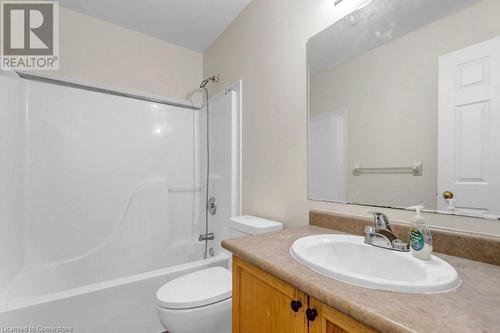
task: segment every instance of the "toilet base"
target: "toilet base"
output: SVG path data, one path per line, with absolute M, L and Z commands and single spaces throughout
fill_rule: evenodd
M 169 309 L 157 306 L 157 312 L 161 322 L 166 331 L 170 333 L 197 333 L 201 332 L 210 333 L 231 333 L 231 313 L 232 299 L 230 298 L 220 302 L 200 307 L 189 309 Z

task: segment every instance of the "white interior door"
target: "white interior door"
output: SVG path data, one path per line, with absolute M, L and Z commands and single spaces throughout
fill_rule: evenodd
M 500 215 L 500 134 L 500 37 L 440 57 L 439 73 L 438 166 L 438 190 L 437 195 L 438 209 L 447 210 L 447 203 L 442 196 L 443 191 L 453 191 L 456 209 L 462 213 Z
M 310 121 L 309 146 L 309 195 L 310 199 L 346 202 L 347 198 L 346 189 L 346 169 L 345 165 L 346 161 L 346 111 L 340 111 L 323 114 L 318 116 L 312 117 Z

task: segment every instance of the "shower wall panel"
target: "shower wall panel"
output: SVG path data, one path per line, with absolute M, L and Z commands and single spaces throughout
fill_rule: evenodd
M 14 192 L 22 189 L 22 198 L 12 196 L 11 211 L 1 210 L 11 218 L 6 220 L 17 228 L 13 235 L 23 234 L 23 247 L 9 252 L 22 257 L 23 269 L 10 284 L 9 290 L 33 295 L 47 293 L 152 270 L 200 259 L 199 245 L 195 237 L 199 232 L 199 188 L 198 145 L 199 135 L 195 132 L 198 115 L 197 111 L 23 79 L 21 96 L 22 142 L 10 141 L 5 149 L 12 157 L 1 156 L 9 161 L 9 169 L 0 174 Z M 19 113 L 12 100 L 7 109 L 10 122 L 14 122 Z M 17 141 L 16 127 L 1 123 L 10 129 L 1 135 L 11 135 Z M 22 167 L 16 166 L 18 147 L 22 147 Z M 22 202 L 23 218 L 13 208 Z M 22 186 L 14 183 L 17 178 L 22 178 Z
M 20 87 L 21 82 L 16 74 L 0 73 L 0 199 L 0 293 L 4 288 L 6 283 L 22 267 L 23 249 L 23 232 L 21 202 L 21 154 L 20 143 L 22 138 L 21 119 L 19 111 Z

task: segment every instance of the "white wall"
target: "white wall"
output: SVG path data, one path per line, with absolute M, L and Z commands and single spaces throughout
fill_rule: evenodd
M 405 36 L 356 57 L 332 69 L 328 69 L 311 76 L 310 83 L 311 114 L 316 115 L 344 108 L 348 108 L 348 171 L 352 170 L 356 161 L 365 166 L 411 165 L 412 161 L 423 161 L 424 171 L 420 178 L 406 175 L 374 175 L 357 177 L 348 172 L 349 201 L 370 204 L 405 207 L 422 202 L 430 209 L 436 209 L 437 171 L 438 61 L 440 56 L 495 37 L 500 35 L 500 20 L 488 15 L 489 11 L 500 10 L 500 2 L 485 1 L 483 6 L 473 6 L 417 30 Z M 471 17 L 485 18 L 477 21 L 473 29 L 458 33 L 459 27 Z
M 14 73 L 1 73 L 0 74 L 0 199 L 0 293 L 5 282 L 9 280 L 23 264 L 23 232 L 21 199 L 21 148 L 21 120 L 19 109 L 20 80 Z
M 204 55 L 204 74 L 218 73 L 221 77 L 220 88 L 238 79 L 243 79 L 243 181 L 242 196 L 244 213 L 250 213 L 285 221 L 288 226 L 308 224 L 307 213 L 309 208 L 319 208 L 332 211 L 340 211 L 358 215 L 366 215 L 367 207 L 313 202 L 307 201 L 307 106 L 306 45 L 307 39 L 346 14 L 349 2 L 345 1 L 341 6 L 335 7 L 332 0 L 254 0 L 218 39 Z M 476 230 L 500 234 L 500 227 L 497 222 L 460 218 L 450 220 L 445 216 L 430 215 L 429 220 L 432 224 Z M 498 19 L 498 0 L 488 0 L 480 4 L 493 8 L 482 19 Z M 409 212 L 389 211 L 389 216 L 401 220 L 408 220 Z M 463 24 L 457 28 L 457 34 L 464 33 L 472 28 L 470 24 Z M 468 18 L 467 22 L 475 22 L 478 18 Z
M 60 68 L 58 72 L 47 72 L 48 74 L 80 81 L 142 92 L 179 99 L 184 99 L 199 86 L 202 74 L 202 54 L 120 26 L 61 7 L 60 12 Z

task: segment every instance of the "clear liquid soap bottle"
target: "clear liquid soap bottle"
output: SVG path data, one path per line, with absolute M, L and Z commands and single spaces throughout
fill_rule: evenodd
M 423 204 L 407 208 L 410 210 L 415 210 L 416 214 L 412 220 L 412 224 L 410 230 L 410 241 L 411 251 L 413 255 L 417 258 L 424 260 L 430 260 L 433 249 L 432 235 L 421 213 L 424 208 Z

